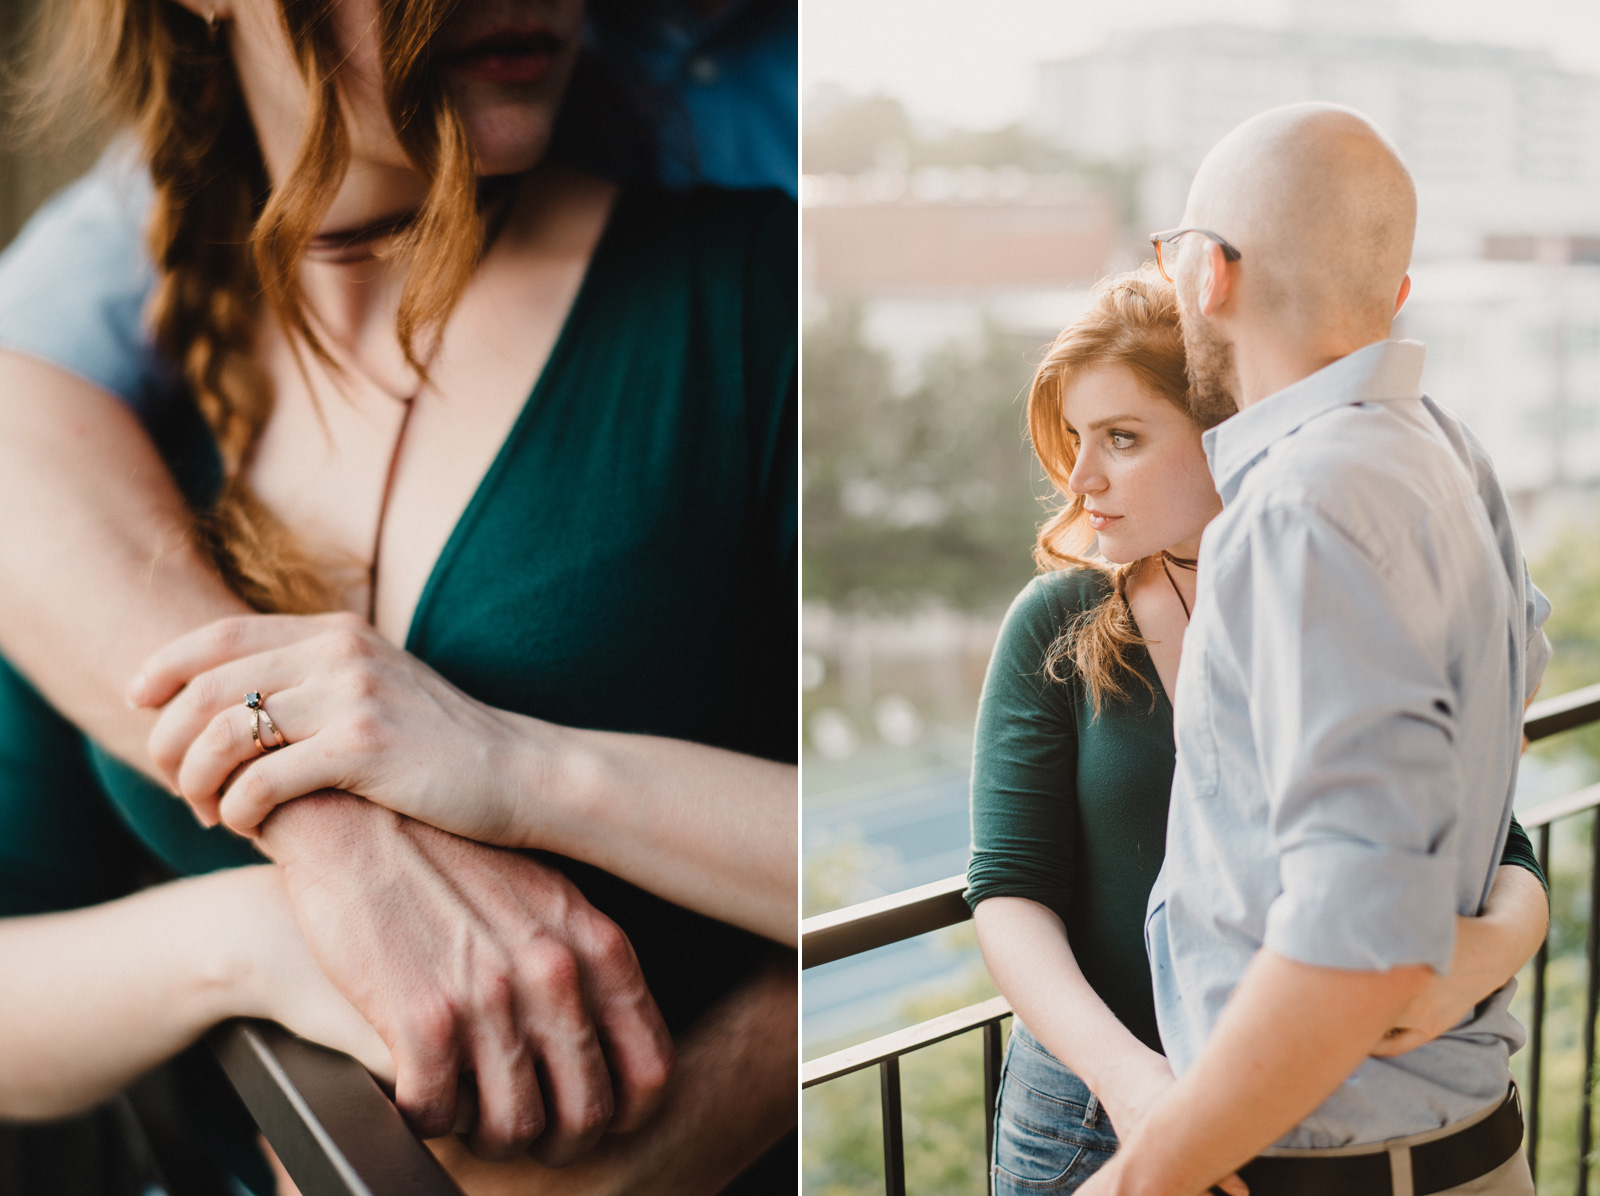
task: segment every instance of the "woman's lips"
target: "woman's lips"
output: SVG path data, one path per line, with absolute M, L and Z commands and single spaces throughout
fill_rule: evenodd
M 458 77 L 475 81 L 503 84 L 536 84 L 544 80 L 564 46 L 564 40 L 548 30 L 499 31 L 476 39 L 462 49 L 445 56 L 442 64 Z
M 1089 511 L 1088 515 L 1091 528 L 1098 532 L 1104 530 L 1119 521 L 1123 517 Z

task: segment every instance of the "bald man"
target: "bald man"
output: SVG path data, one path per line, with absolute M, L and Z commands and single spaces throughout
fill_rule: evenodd
M 1224 511 L 1206 530 L 1175 700 L 1177 759 L 1164 870 L 1151 895 L 1147 929 L 1161 1036 L 1178 1079 L 1082 1192 L 1194 1196 L 1237 1168 L 1253 1194 L 1532 1193 L 1507 1061 L 1524 1037 L 1509 1012 L 1510 984 L 1454 1029 L 1402 1055 L 1369 1057 L 1431 975 L 1451 965 L 1456 917 L 1481 911 L 1510 816 L 1523 713 L 1550 653 L 1540 626 L 1549 608 L 1532 585 L 1488 458 L 1460 423 L 1419 393 L 1423 347 L 1386 338 L 1406 292 L 1416 206 L 1410 176 L 1394 149 L 1359 113 L 1324 105 L 1295 105 L 1252 118 L 1217 145 L 1195 176 L 1181 230 L 1159 235 L 1163 266 L 1177 284 L 1197 403 L 1238 412 L 1204 437 Z

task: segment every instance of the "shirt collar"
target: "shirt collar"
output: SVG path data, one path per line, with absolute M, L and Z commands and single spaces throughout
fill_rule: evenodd
M 1277 442 L 1319 416 L 1346 404 L 1419 398 L 1425 346 L 1413 341 L 1384 340 L 1365 346 L 1247 408 L 1202 434 L 1202 440 L 1216 487 L 1225 504 L 1234 498 L 1246 472 Z

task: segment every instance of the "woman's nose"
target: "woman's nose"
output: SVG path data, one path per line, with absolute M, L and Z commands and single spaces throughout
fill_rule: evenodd
M 1092 457 L 1092 453 L 1083 450 L 1079 455 L 1069 475 L 1068 482 L 1069 490 L 1074 494 L 1085 495 L 1099 492 L 1105 488 L 1105 481 Z

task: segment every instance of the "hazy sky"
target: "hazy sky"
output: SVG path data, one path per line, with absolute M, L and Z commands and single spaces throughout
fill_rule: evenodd
M 1034 62 L 1094 49 L 1113 31 L 1212 20 L 1280 27 L 1288 21 L 1289 0 L 802 0 L 802 94 L 822 82 L 838 83 L 856 92 L 884 91 L 902 98 L 918 116 L 946 124 L 977 128 L 996 126 L 1020 117 L 1032 98 Z M 1396 0 L 1401 28 L 1453 40 L 1546 47 L 1569 68 L 1600 74 L 1600 4 L 1592 0 Z

